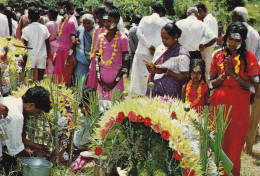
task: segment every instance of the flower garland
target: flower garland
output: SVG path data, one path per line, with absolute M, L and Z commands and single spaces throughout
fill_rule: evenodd
M 235 69 L 235 73 L 238 74 L 240 70 L 240 65 L 241 63 L 239 59 L 240 58 L 240 54 L 238 55 L 235 57 L 234 58 L 235 62 L 236 61 Z M 224 64 L 222 63 L 221 62 L 220 67 L 222 71 L 223 73 L 224 71 Z M 226 57 L 227 56 L 227 52 L 224 52 L 224 56 Z M 227 76 L 227 79 L 231 78 L 229 77 L 231 76 Z
M 104 115 L 100 120 L 98 124 L 100 127 L 95 129 L 95 132 L 92 136 L 93 143 L 91 147 L 94 151 L 98 148 L 103 148 L 103 150 L 110 146 L 104 146 L 107 135 L 116 123 L 120 124 L 124 122 L 128 118 L 130 122 L 135 123 L 142 123 L 146 126 L 152 128 L 154 132 L 161 134 L 162 139 L 169 141 L 169 147 L 174 151 L 173 158 L 181 162 L 180 166 L 184 169 L 184 173 L 191 173 L 198 175 L 203 175 L 200 164 L 199 147 L 198 141 L 196 136 L 198 133 L 192 123 L 192 120 L 198 118 L 198 114 L 192 109 L 189 111 L 184 113 L 184 108 L 188 105 L 174 98 L 167 102 L 159 97 L 152 99 L 145 98 L 135 99 L 128 99 L 121 103 L 119 103 L 112 107 L 110 110 L 106 111 Z M 171 114 L 177 117 L 176 119 L 171 119 Z
M 63 23 L 61 22 L 63 21 L 61 21 L 58 28 L 58 33 L 60 37 L 62 34 L 63 28 L 66 22 L 69 18 L 71 16 L 69 16 L 65 18 L 63 22 Z M 61 26 L 61 23 L 63 24 Z
M 93 58 L 95 54 L 97 47 L 98 43 L 97 41 L 94 48 L 94 43 L 97 31 L 99 30 L 97 29 L 95 29 L 94 32 L 92 40 L 92 44 L 90 54 L 90 58 Z M 103 28 L 101 26 L 100 30 L 102 33 Z
M 101 63 L 107 66 L 111 66 L 113 62 L 112 61 L 116 55 L 116 53 L 118 50 L 116 49 L 119 37 L 118 38 L 119 31 L 117 31 L 115 37 L 114 36 L 115 42 L 116 43 L 112 45 L 113 49 L 114 47 L 112 55 L 110 59 L 106 61 L 103 60 L 103 44 L 105 36 L 105 34 L 103 34 L 100 42 L 100 49 L 98 54 L 100 55 Z
M 192 102 L 190 102 L 190 97 L 189 97 L 191 89 L 192 84 L 192 80 L 191 79 L 188 83 L 186 88 L 185 101 L 190 103 L 191 108 L 192 107 L 196 106 L 199 102 L 201 98 L 202 94 L 201 95 L 202 89 L 202 85 L 205 84 L 203 80 L 200 82 L 197 92 L 197 98 Z

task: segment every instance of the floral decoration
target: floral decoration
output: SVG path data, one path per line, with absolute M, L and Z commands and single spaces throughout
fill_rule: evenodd
M 202 89 L 203 84 L 204 84 L 206 83 L 202 80 L 199 85 L 197 92 L 197 98 L 192 102 L 190 102 L 190 94 L 192 83 L 193 83 L 192 80 L 190 80 L 187 85 L 185 97 L 185 101 L 190 103 L 191 108 L 192 107 L 195 107 L 199 102 L 201 98 L 202 94 L 201 95 Z

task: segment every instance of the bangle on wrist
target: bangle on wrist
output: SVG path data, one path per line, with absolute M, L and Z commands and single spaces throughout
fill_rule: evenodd
M 237 80 L 241 77 L 238 75 L 233 78 L 236 80 Z
M 222 81 L 224 81 L 223 77 L 222 79 L 221 77 L 222 76 L 217 77 Z

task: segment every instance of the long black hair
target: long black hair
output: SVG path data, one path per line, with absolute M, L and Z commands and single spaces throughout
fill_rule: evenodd
M 205 74 L 205 61 L 200 58 L 196 59 L 194 59 L 190 60 L 189 76 L 188 82 L 190 79 L 191 81 L 191 73 L 195 67 L 199 66 L 202 72 L 201 78 L 203 78 L 200 80 L 204 80 L 205 84 L 206 83 Z
M 223 38 L 224 42 L 224 47 L 227 52 L 227 55 L 231 55 L 231 53 L 227 46 L 227 41 L 228 35 L 229 37 L 231 33 L 239 33 L 242 39 L 242 43 L 240 48 L 237 51 L 238 54 L 240 54 L 240 58 L 238 59 L 243 60 L 243 61 L 245 65 L 245 72 L 247 72 L 247 68 L 246 53 L 246 45 L 245 41 L 247 37 L 247 33 L 248 31 L 245 25 L 241 22 L 232 22 L 228 27 L 226 33 Z

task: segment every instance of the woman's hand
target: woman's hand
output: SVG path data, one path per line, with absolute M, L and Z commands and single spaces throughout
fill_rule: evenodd
M 164 67 L 159 65 L 155 65 L 154 70 L 155 73 L 158 74 L 166 73 L 167 72 L 167 68 Z
M 233 57 L 229 56 L 225 59 L 224 64 L 224 69 L 227 76 L 232 76 L 236 74 L 235 71 L 232 61 Z
M 145 63 L 147 69 L 149 73 L 155 72 L 154 71 L 155 67 L 154 63 L 145 61 L 146 60 L 143 60 Z

